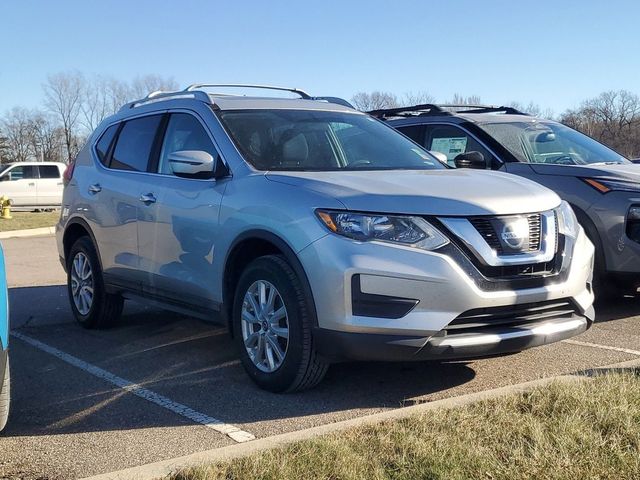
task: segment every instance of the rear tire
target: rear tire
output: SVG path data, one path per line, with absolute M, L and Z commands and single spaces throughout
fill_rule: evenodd
M 116 323 L 119 319 L 123 309 L 124 301 L 121 296 L 107 293 L 105 287 L 102 272 L 96 251 L 89 237 L 84 236 L 78 239 L 70 249 L 67 266 L 67 277 L 68 293 L 72 311 L 79 324 L 88 329 L 106 328 Z
M 7 357 L 7 361 L 5 367 L 4 378 L 2 386 L 0 389 L 0 432 L 4 429 L 7 423 L 9 414 L 10 406 L 10 371 L 9 360 Z
M 243 366 L 250 377 L 260 388 L 273 392 L 292 392 L 312 388 L 322 380 L 328 368 L 328 364 L 319 358 L 313 343 L 312 330 L 314 314 L 312 301 L 305 294 L 301 281 L 284 257 L 277 255 L 269 255 L 257 259 L 250 263 L 241 275 L 237 285 L 233 308 L 233 324 L 234 336 Z

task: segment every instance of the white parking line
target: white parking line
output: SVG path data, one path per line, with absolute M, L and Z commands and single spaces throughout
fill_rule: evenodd
M 568 339 L 561 342 L 565 343 L 580 346 L 595 348 L 619 352 L 640 356 L 640 351 L 636 350 L 610 346 L 598 344 L 587 342 L 583 342 L 575 340 Z
M 174 413 L 226 435 L 238 443 L 254 440 L 255 436 L 234 426 L 220 420 L 198 412 L 185 405 L 175 402 L 168 398 L 142 387 L 135 383 L 125 379 L 55 348 L 19 332 L 12 331 L 10 335 L 38 349 L 50 354 L 67 363 L 83 370 L 126 391 Z

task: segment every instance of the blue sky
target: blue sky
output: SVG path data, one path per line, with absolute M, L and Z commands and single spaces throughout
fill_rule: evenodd
M 357 91 L 385 90 L 398 92 L 426 90 L 443 102 L 455 93 L 480 95 L 485 103 L 499 104 L 514 100 L 526 103 L 530 101 L 559 112 L 607 89 L 627 89 L 640 94 L 640 2 L 636 1 L 437 1 L 244 1 L 135 1 L 57 1 L 3 0 L 0 7 L 0 113 L 15 105 L 36 107 L 42 98 L 42 85 L 48 74 L 69 70 L 110 75 L 127 80 L 148 72 L 173 77 L 181 85 L 196 82 L 240 82 L 279 84 L 303 88 L 316 95 L 352 96 Z

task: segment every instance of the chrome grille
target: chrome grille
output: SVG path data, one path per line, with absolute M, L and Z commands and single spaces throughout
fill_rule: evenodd
M 499 239 L 491 217 L 471 217 L 469 221 L 492 249 L 496 251 L 499 255 L 505 254 L 504 250 Z M 521 253 L 538 251 L 541 249 L 542 229 L 541 214 L 538 213 L 526 215 L 529 228 L 529 240 L 528 247 Z
M 540 249 L 541 243 L 541 214 L 533 214 L 527 216 L 529 227 L 529 251 L 536 251 Z

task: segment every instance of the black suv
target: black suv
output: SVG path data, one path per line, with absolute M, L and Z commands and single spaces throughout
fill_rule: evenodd
M 462 167 L 501 170 L 531 179 L 555 191 L 563 199 L 570 203 L 596 249 L 595 272 L 596 293 L 602 296 L 613 293 L 638 293 L 640 285 L 640 167 L 597 141 L 557 122 L 534 117 L 510 107 L 423 104 L 414 106 L 368 112 L 386 122 L 432 152 L 453 167 Z

